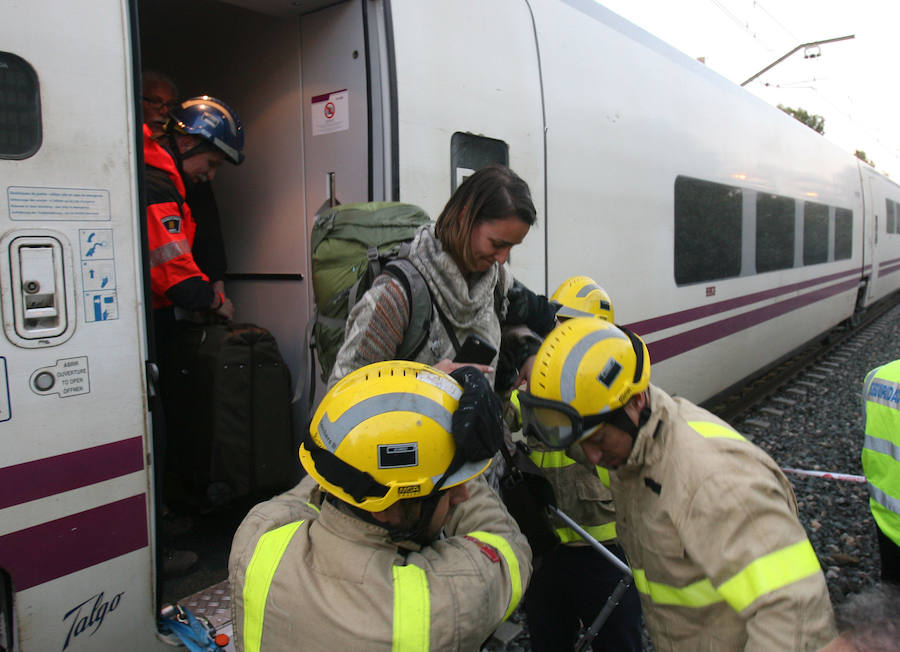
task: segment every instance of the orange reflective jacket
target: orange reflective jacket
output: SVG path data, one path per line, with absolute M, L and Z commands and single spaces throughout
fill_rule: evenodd
M 197 265 L 191 252 L 196 226 L 185 198 L 185 187 L 172 156 L 162 146 L 152 139 L 150 129 L 144 124 L 144 148 L 147 203 L 147 224 L 150 255 L 151 281 L 154 308 L 162 308 L 173 304 L 187 310 L 208 310 L 214 301 L 214 292 L 208 278 Z

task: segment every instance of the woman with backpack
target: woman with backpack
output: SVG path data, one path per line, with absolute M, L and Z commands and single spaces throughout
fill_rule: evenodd
M 348 316 L 344 339 L 329 380 L 329 386 L 353 370 L 372 363 L 396 358 L 409 328 L 427 329 L 427 335 L 410 358 L 448 372 L 465 364 L 467 360 L 454 361 L 467 337 L 476 336 L 493 348 L 493 358 L 478 366 L 493 384 L 503 325 L 524 325 L 542 336 L 555 326 L 555 306 L 514 281 L 507 264 L 511 248 L 520 243 L 537 219 L 528 184 L 507 167 L 493 163 L 478 170 L 457 188 L 434 224 L 419 227 L 405 257 L 424 281 L 431 299 L 431 318 L 423 323 L 410 323 L 416 283 L 389 273 L 382 273 L 353 308 Z M 503 354 L 519 370 L 517 381 L 527 375 L 530 366 L 526 361 L 537 347 Z

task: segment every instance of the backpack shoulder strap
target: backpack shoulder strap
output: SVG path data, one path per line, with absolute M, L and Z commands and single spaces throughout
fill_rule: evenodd
M 412 360 L 416 357 L 426 343 L 430 330 L 433 311 L 433 302 L 430 290 L 423 276 L 413 264 L 405 257 L 399 257 L 389 262 L 384 266 L 383 271 L 398 280 L 404 288 L 410 307 L 409 324 L 396 353 L 398 359 Z

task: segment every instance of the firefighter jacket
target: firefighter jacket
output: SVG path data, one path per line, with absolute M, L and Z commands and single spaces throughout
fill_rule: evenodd
M 633 449 L 625 464 L 611 473 L 611 487 L 617 511 L 617 535 L 634 573 L 634 582 L 640 593 L 645 621 L 656 650 L 712 651 L 737 650 L 818 650 L 836 635 L 826 581 L 798 516 L 796 501 L 789 482 L 772 459 L 717 417 L 681 398 L 673 398 L 651 384 L 649 391 L 651 416 L 637 434 Z
M 254 508 L 237 530 L 229 563 L 235 639 L 237 651 L 282 650 L 477 650 L 499 624 L 511 614 L 519 602 L 531 574 L 531 554 L 526 540 L 495 494 L 481 477 L 468 482 L 470 499 L 451 508 L 445 528 L 446 536 L 425 547 L 391 542 L 386 530 L 325 501 L 318 515 L 305 504 L 310 497 L 307 480 L 293 490 Z
M 192 255 L 192 246 L 196 227 L 189 207 L 185 200 L 186 194 L 185 186 L 172 155 L 151 138 L 151 130 L 144 124 L 144 147 L 147 206 L 147 227 L 150 258 L 152 298 L 154 308 L 162 308 L 172 305 L 191 311 L 207 311 L 214 302 L 214 291 L 207 276 L 198 267 Z
M 535 437 L 528 437 L 528 444 L 531 449 L 529 457 L 544 473 L 552 485 L 559 509 L 574 520 L 598 541 L 611 543 L 616 539 L 615 509 L 609 487 L 610 483 L 610 472 L 603 467 L 591 465 L 585 458 L 580 446 L 576 445 L 565 451 L 552 451 L 545 448 Z M 558 518 L 554 518 L 555 531 L 562 543 L 585 543 L 580 535 Z
M 865 440 L 862 452 L 862 467 L 868 482 L 870 508 L 877 525 L 885 536 L 900 547 L 900 359 L 872 370 L 865 379 L 863 396 L 865 404 Z

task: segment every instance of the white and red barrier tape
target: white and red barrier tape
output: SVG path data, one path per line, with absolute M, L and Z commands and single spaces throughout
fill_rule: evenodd
M 865 476 L 841 473 L 823 471 L 805 470 L 788 467 L 782 467 L 782 471 L 794 474 L 843 481 L 861 483 L 867 483 Z

